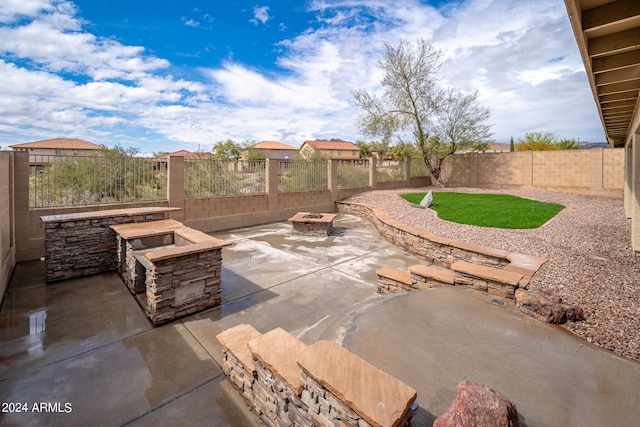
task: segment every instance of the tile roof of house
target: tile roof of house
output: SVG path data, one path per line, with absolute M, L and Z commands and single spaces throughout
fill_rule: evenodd
M 53 139 L 17 144 L 9 146 L 12 148 L 21 148 L 44 149 L 51 149 L 82 150 L 99 150 L 104 147 L 80 139 L 62 138 Z
M 358 146 L 350 142 L 344 141 L 338 141 L 316 140 L 311 141 L 304 141 L 303 145 L 308 145 L 316 149 L 321 150 L 360 150 Z
M 262 141 L 247 148 L 263 149 L 278 150 L 296 150 L 299 148 L 275 141 Z

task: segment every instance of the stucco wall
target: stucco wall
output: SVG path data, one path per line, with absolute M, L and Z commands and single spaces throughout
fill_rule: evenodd
M 15 265 L 15 256 L 16 252 L 15 243 L 12 191 L 12 156 L 11 152 L 5 151 L 0 151 L 0 302 L 5 293 Z
M 624 149 L 600 149 L 585 150 L 543 151 L 534 151 L 503 153 L 472 153 L 448 156 L 443 163 L 443 177 L 448 186 L 465 186 L 487 188 L 507 187 L 540 189 L 554 191 L 562 191 L 618 198 L 622 198 L 624 181 Z

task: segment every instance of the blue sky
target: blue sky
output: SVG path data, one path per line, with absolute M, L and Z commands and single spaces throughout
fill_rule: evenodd
M 523 136 L 528 131 L 549 131 L 559 137 L 598 142 L 605 138 L 562 0 L 472 0 L 442 1 L 334 0 L 204 1 L 192 0 L 151 2 L 139 0 L 3 0 L 0 4 L 0 147 L 6 149 L 11 144 L 60 137 L 72 137 L 110 146 L 137 147 L 147 154 L 159 151 L 210 150 L 217 140 L 250 141 L 275 140 L 297 146 L 307 139 L 325 138 L 366 139 L 358 130 L 351 92 L 355 89 L 379 90 L 380 72 L 377 66 L 386 42 L 395 44 L 401 39 L 425 38 L 445 53 L 440 75 L 443 85 L 479 91 L 481 102 L 492 109 L 493 139 L 500 143 Z

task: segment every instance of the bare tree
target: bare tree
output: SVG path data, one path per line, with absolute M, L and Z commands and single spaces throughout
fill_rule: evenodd
M 385 43 L 386 50 L 379 66 L 385 72 L 382 81 L 382 93 L 378 96 L 365 91 L 357 90 L 353 93 L 355 102 L 363 112 L 358 120 L 361 131 L 366 135 L 379 136 L 388 139 L 394 134 L 411 133 L 415 139 L 416 146 L 420 152 L 428 169 L 438 186 L 444 187 L 441 172 L 442 160 L 460 148 L 471 145 L 470 140 L 486 138 L 489 128 L 482 123 L 489 117 L 489 110 L 477 105 L 477 93 L 467 95 L 455 90 L 444 91 L 439 87 L 435 73 L 441 64 L 442 53 L 426 41 L 420 39 L 414 44 L 403 39 L 396 48 Z

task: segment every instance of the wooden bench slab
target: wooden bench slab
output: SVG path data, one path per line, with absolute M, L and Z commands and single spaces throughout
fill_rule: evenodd
M 411 273 L 421 277 L 430 278 L 439 282 L 450 285 L 454 285 L 455 281 L 455 273 L 452 271 L 434 267 L 417 264 L 409 267 L 410 274 Z
M 148 260 L 152 262 L 166 259 L 179 257 L 208 251 L 216 249 L 220 249 L 224 246 L 230 245 L 230 243 L 225 241 L 216 239 L 215 241 L 209 241 L 181 246 L 167 247 L 160 249 L 155 249 L 147 251 L 144 255 Z
M 305 344 L 286 331 L 281 328 L 276 328 L 248 342 L 248 346 L 253 356 L 269 369 L 273 374 L 277 376 L 296 394 L 300 395 L 302 388 L 300 383 L 301 371 L 300 367 L 296 364 L 296 357 L 301 354 L 307 347 Z
M 255 368 L 253 362 L 251 351 L 248 346 L 248 342 L 263 335 L 255 329 L 252 325 L 246 324 L 240 324 L 218 334 L 216 337 L 217 341 L 231 353 L 241 363 L 245 370 L 253 375 L 255 374 Z
M 401 421 L 418 395 L 415 390 L 391 375 L 373 366 L 358 356 L 345 349 L 332 341 L 321 340 L 308 347 L 298 361 L 298 365 L 306 374 L 323 387 L 331 392 L 350 408 L 360 415 L 366 422 L 373 426 L 394 426 Z
M 42 216 L 40 218 L 43 223 L 52 222 L 66 222 L 90 219 L 106 218 L 122 216 L 135 216 L 145 214 L 167 213 L 181 210 L 181 208 L 171 207 L 142 207 L 140 208 L 119 209 L 82 212 Z
M 401 283 L 406 285 L 410 288 L 413 283 L 411 277 L 411 276 L 408 272 L 404 272 L 393 268 L 384 267 L 375 271 L 378 276 L 384 277 L 393 281 Z
M 452 270 L 480 278 L 517 287 L 520 281 L 523 277 L 523 275 L 515 272 L 506 271 L 501 269 L 474 264 L 463 261 L 458 261 L 451 264 Z
M 186 227 L 181 222 L 170 219 L 162 220 L 139 223 L 133 223 L 112 225 L 109 227 L 113 230 L 124 239 L 131 239 L 155 236 L 175 232 L 173 231 Z

